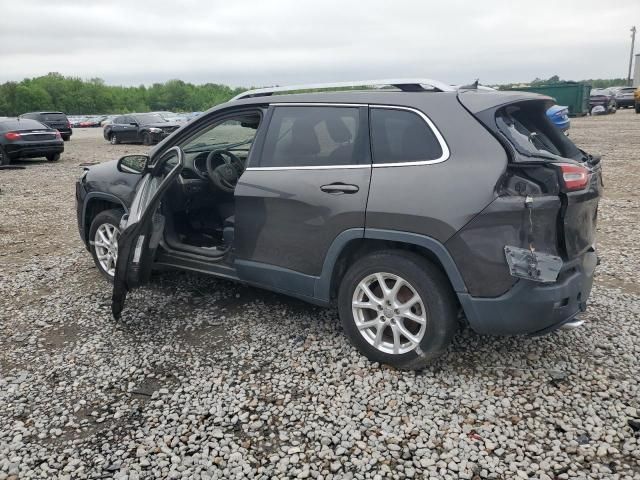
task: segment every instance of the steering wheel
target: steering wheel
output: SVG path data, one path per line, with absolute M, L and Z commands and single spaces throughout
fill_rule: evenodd
M 206 159 L 206 165 L 208 177 L 215 187 L 227 193 L 233 193 L 238 181 L 244 170 L 244 166 L 239 158 L 228 150 L 218 149 L 210 152 Z M 221 159 L 224 163 L 214 166 L 214 160 L 218 164 Z

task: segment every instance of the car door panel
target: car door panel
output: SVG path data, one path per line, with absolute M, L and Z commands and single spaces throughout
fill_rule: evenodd
M 118 258 L 116 264 L 112 297 L 112 314 L 118 320 L 122 312 L 128 291 L 139 287 L 148 281 L 154 256 L 163 232 L 164 224 L 164 217 L 157 212 L 163 196 L 180 173 L 184 164 L 184 152 L 178 147 L 173 147 L 164 153 L 143 177 L 137 187 L 135 197 L 127 215 L 123 217 L 121 228 L 122 232 L 118 240 Z
M 371 172 L 370 154 L 368 139 L 368 113 L 366 108 L 355 108 L 361 117 L 354 122 L 357 127 L 351 138 L 354 153 L 350 165 L 340 161 L 340 165 L 321 164 L 328 159 L 334 159 L 333 154 L 322 156 L 323 145 L 318 145 L 308 129 L 300 134 L 300 139 L 289 153 L 292 165 L 280 167 L 267 166 L 264 160 L 270 138 L 282 139 L 281 130 L 269 132 L 276 116 L 272 105 L 267 117 L 268 125 L 262 140 L 257 142 L 251 155 L 249 168 L 243 174 L 235 191 L 236 212 L 235 217 L 235 240 L 236 264 L 239 278 L 274 289 L 308 297 L 313 295 L 315 279 L 320 276 L 326 255 L 335 238 L 347 229 L 364 229 L 366 208 Z M 333 131 L 337 143 L 344 149 L 348 138 L 343 133 Z M 327 138 L 329 129 L 315 129 Z M 314 145 L 311 153 L 304 151 L 308 144 Z M 288 130 L 296 131 L 292 123 Z M 286 124 L 284 119 L 279 126 Z
M 356 168 L 305 170 L 258 171 L 249 169 L 242 176 L 236 188 L 236 249 L 238 258 L 272 265 L 309 275 L 319 276 L 327 249 L 338 234 L 350 228 L 364 227 L 366 204 L 371 171 L 370 166 L 363 165 Z M 333 191 L 325 192 L 322 187 L 339 182 L 345 185 L 357 187 L 357 191 L 348 193 Z

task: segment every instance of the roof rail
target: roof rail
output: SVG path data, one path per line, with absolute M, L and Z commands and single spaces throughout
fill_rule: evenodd
M 365 86 L 373 86 L 377 87 L 392 86 L 406 92 L 425 91 L 431 90 L 423 87 L 428 86 L 434 90 L 444 92 L 457 90 L 453 87 L 440 81 L 429 79 L 384 79 L 382 80 L 371 80 L 340 82 L 296 85 L 288 86 L 280 86 L 255 89 L 246 91 L 232 98 L 230 101 L 263 96 L 269 96 L 275 93 L 290 92 L 304 90 L 352 87 Z

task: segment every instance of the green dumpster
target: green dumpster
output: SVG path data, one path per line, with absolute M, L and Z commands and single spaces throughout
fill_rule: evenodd
M 558 105 L 568 106 L 570 116 L 582 116 L 587 114 L 589 110 L 589 100 L 591 85 L 574 82 L 569 83 L 563 83 L 543 85 L 529 87 L 511 88 L 510 90 L 524 91 L 538 93 L 553 97 Z

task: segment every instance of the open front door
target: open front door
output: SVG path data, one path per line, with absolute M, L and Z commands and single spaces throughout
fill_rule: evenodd
M 170 149 L 161 156 L 158 161 L 148 167 L 148 171 L 140 181 L 128 215 L 123 217 L 121 225 L 121 233 L 118 240 L 118 255 L 115 272 L 112 299 L 112 312 L 115 319 L 119 319 L 125 303 L 127 292 L 144 284 L 148 281 L 153 261 L 164 227 L 164 218 L 158 211 L 161 200 L 165 192 L 182 170 L 184 163 L 184 152 L 177 146 Z

